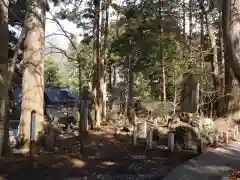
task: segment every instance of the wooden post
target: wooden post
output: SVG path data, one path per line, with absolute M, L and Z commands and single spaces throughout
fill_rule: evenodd
M 228 144 L 229 140 L 228 142 L 228 132 L 224 132 L 223 135 L 223 137 L 224 143 Z
M 137 144 L 137 136 L 138 132 L 137 134 L 137 129 L 138 128 L 134 127 L 133 134 L 133 146 L 136 146 Z
M 206 146 L 205 148 L 205 144 L 204 144 L 202 135 L 199 136 L 200 140 L 199 138 L 199 143 L 197 148 L 197 152 L 200 154 L 203 154 L 201 153 L 205 152 Z
M 89 103 L 90 103 L 87 99 L 84 104 L 84 115 L 83 130 L 84 132 L 88 132 L 88 113 L 89 109 L 88 106 L 89 108 Z
M 171 152 L 175 151 L 174 150 L 174 133 L 170 132 L 168 134 L 168 148 L 170 151 Z
M 216 133 L 214 136 L 213 143 L 214 147 L 218 147 L 218 135 Z
M 151 130 L 149 130 L 148 133 L 147 141 L 148 143 L 147 144 L 149 149 L 152 149 L 152 140 L 153 136 L 152 135 L 153 131 Z
M 235 125 L 234 128 L 236 133 L 236 137 L 240 136 L 239 135 L 239 129 L 238 125 Z

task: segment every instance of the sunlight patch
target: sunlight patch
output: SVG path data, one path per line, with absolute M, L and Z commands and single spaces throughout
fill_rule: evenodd
M 109 161 L 105 161 L 100 164 L 102 164 L 107 166 L 111 166 L 117 164 L 115 162 Z
M 79 167 L 81 168 L 85 166 L 87 164 L 83 161 L 78 159 L 72 159 L 72 161 L 70 162 L 72 162 L 74 166 Z

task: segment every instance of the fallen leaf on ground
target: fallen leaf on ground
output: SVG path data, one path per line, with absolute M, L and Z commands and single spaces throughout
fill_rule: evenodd
M 229 179 L 227 180 L 240 180 L 240 168 L 236 168 L 238 169 L 233 169 L 229 171 Z

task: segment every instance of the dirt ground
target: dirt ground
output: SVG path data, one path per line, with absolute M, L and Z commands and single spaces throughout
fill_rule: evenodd
M 6 179 L 10 180 L 19 179 L 30 180 L 59 179 L 86 179 L 90 180 L 105 179 L 152 179 L 161 179 L 165 176 L 177 166 L 197 155 L 192 152 L 179 152 L 169 153 L 165 146 L 157 146 L 150 150 L 146 150 L 144 145 L 136 147 L 132 147 L 131 137 L 126 135 L 127 136 L 120 135 L 114 136 L 112 132 L 108 131 L 108 127 L 103 127 L 104 131 L 91 132 L 85 140 L 85 153 L 83 158 L 78 151 L 77 139 L 76 137 L 68 138 L 59 142 L 59 152 L 55 153 L 43 154 L 35 156 L 34 160 L 24 157 L 15 158 L 15 161 L 4 162 L 0 162 L 0 179 Z

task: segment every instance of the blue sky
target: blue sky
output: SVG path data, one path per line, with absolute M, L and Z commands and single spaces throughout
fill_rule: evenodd
M 48 20 L 52 18 L 50 13 L 47 13 L 46 30 L 45 28 L 46 34 L 46 47 L 49 47 L 49 45 L 47 42 L 53 43 L 54 45 L 59 47 L 63 49 L 67 49 L 69 41 L 68 41 L 66 37 L 53 35 L 55 33 L 61 34 L 62 33 L 61 30 L 56 22 L 50 20 Z M 62 26 L 66 31 L 75 35 L 78 35 L 82 33 L 81 30 L 82 29 L 77 28 L 76 25 L 66 20 L 59 20 L 59 21 Z M 53 4 L 50 4 L 50 8 L 53 15 L 55 12 L 61 10 L 58 8 L 53 6 Z M 116 3 L 121 4 L 123 0 L 113 0 L 112 2 Z M 112 15 L 111 14 L 110 20 L 112 20 L 116 18 L 116 16 Z M 112 8 L 111 10 L 110 8 L 110 14 L 113 12 Z M 83 5 L 84 7 L 84 4 Z
M 47 17 L 45 30 L 46 40 L 46 47 L 52 46 L 47 42 L 49 42 L 60 48 L 64 49 L 65 51 L 68 47 L 68 42 L 67 38 L 62 35 L 53 35 L 56 34 L 63 34 L 58 24 L 52 20 L 51 21 L 52 17 L 50 13 L 47 13 Z M 58 20 L 61 25 L 66 31 L 75 35 L 76 35 L 80 34 L 81 30 L 77 28 L 75 24 L 72 23 L 67 20 Z M 51 11 L 53 15 L 58 9 L 59 8 L 54 8 L 53 5 L 50 5 Z

